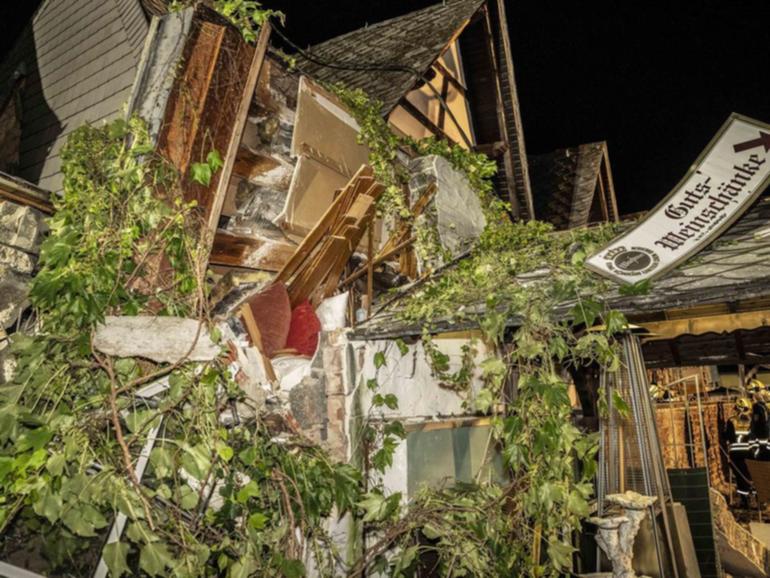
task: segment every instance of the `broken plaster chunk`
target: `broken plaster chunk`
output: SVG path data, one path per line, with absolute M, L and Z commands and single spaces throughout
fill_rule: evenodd
M 198 336 L 199 322 L 193 319 L 165 316 L 108 316 L 103 324 L 99 325 L 94 336 L 93 346 L 102 353 L 119 357 L 141 357 L 160 363 L 176 363 L 180 361 L 211 361 L 220 355 L 220 347 L 213 343 L 206 327 L 201 327 Z
M 487 225 L 480 199 L 465 175 L 453 167 L 447 159 L 436 154 L 413 159 L 409 167 L 411 175 L 409 185 L 412 203 L 416 202 L 431 183 L 435 183 L 436 189 L 423 215 L 435 228 L 441 245 L 449 251 L 452 257 L 456 257 L 469 248 L 479 237 Z

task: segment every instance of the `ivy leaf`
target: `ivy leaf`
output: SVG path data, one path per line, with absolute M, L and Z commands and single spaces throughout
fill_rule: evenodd
M 18 452 L 22 452 L 29 449 L 38 450 L 42 448 L 53 438 L 53 432 L 45 427 L 41 427 L 31 430 L 27 430 L 21 435 L 17 441 L 16 446 Z
M 164 544 L 157 542 L 153 542 L 142 546 L 140 553 L 140 558 L 139 565 L 142 570 L 151 576 L 162 576 L 166 575 L 165 568 L 173 563 L 173 558 Z
M 385 406 L 392 410 L 396 410 L 398 407 L 398 398 L 393 394 L 386 394 L 384 397 L 384 402 Z
M 249 482 L 238 491 L 236 495 L 236 500 L 238 503 L 245 504 L 250 498 L 254 497 L 258 497 L 261 495 L 261 491 L 259 485 L 253 480 Z
M 33 505 L 33 509 L 37 515 L 45 517 L 53 524 L 58 520 L 61 514 L 63 504 L 61 495 L 53 493 L 49 488 L 45 488 L 41 493 L 39 498 Z
M 166 447 L 160 446 L 156 446 L 152 451 L 150 455 L 150 463 L 152 464 L 155 475 L 157 478 L 162 479 L 168 478 L 174 472 L 174 464 L 172 454 Z
M 280 568 L 283 578 L 300 578 L 306 575 L 306 570 L 303 563 L 299 560 L 287 559 L 283 559 L 280 563 Z
M 554 540 L 549 543 L 548 550 L 549 557 L 554 566 L 560 569 L 567 569 L 572 567 L 572 554 L 576 549 L 570 545 L 560 541 Z
M 61 453 L 55 453 L 51 454 L 47 461 L 46 466 L 47 471 L 52 475 L 57 477 L 61 475 L 63 471 L 66 464 L 66 460 L 65 456 Z M 2 477 L 0 474 L 0 480 Z
M 130 548 L 128 544 L 120 542 L 113 542 L 108 544 L 103 548 L 102 555 L 112 577 L 116 578 L 129 573 L 129 568 L 127 562 L 127 558 Z
M 89 504 L 80 504 L 79 506 L 70 508 L 62 515 L 62 521 L 71 531 L 80 536 L 85 537 L 92 537 L 96 536 L 95 530 L 106 526 L 108 522 L 98 510 Z
M 605 317 L 606 331 L 608 335 L 613 335 L 626 329 L 628 325 L 627 319 L 623 313 L 615 310 L 610 310 Z
M 209 186 L 212 178 L 212 170 L 208 163 L 193 163 L 191 166 L 191 180 L 196 183 L 205 186 Z
M 15 459 L 9 456 L 0 456 L 0 484 L 4 480 L 7 475 L 14 469 L 14 465 Z
M 185 444 L 183 448 L 185 452 L 182 458 L 182 465 L 185 470 L 197 480 L 202 481 L 206 476 L 211 466 L 207 450 L 203 446 L 199 445 L 192 447 Z
M 585 300 L 576 304 L 572 309 L 571 314 L 573 319 L 576 324 L 583 324 L 587 327 L 592 327 L 596 319 L 601 314 L 602 306 L 598 302 L 591 300 Z
M 386 365 L 386 358 L 384 352 L 379 351 L 375 353 L 373 360 L 375 368 L 378 369 Z
M 485 388 L 480 390 L 474 400 L 474 403 L 477 410 L 482 413 L 487 413 L 491 407 L 494 402 L 493 392 L 487 388 Z
M 619 293 L 624 296 L 635 296 L 648 294 L 652 287 L 652 283 L 650 279 L 646 279 L 635 283 L 622 285 L 619 289 Z
M 250 526 L 256 530 L 262 530 L 265 526 L 269 518 L 264 514 L 260 512 L 255 512 L 248 518 L 248 522 Z
M 179 504 L 182 509 L 189 510 L 195 508 L 198 503 L 198 494 L 191 489 L 188 485 L 185 484 L 180 487 L 180 497 Z
M 370 391 L 374 391 L 378 389 L 379 385 L 376 379 L 372 378 L 371 378 L 366 381 L 366 386 Z
M 213 173 L 215 173 L 223 167 L 224 163 L 222 158 L 220 154 L 216 149 L 212 149 L 208 154 L 206 160 L 208 165 Z
M 234 452 L 233 448 L 227 445 L 222 442 L 218 442 L 216 446 L 216 450 L 217 454 L 223 461 L 228 462 L 233 458 Z
M 386 436 L 391 435 L 395 436 L 402 439 L 406 439 L 406 431 L 403 425 L 400 421 L 393 421 L 386 425 L 383 431 Z
M 617 390 L 613 390 L 612 394 L 613 404 L 614 407 L 620 416 L 624 418 L 628 416 L 630 412 L 630 408 L 628 404 L 622 396 Z
M 401 338 L 397 338 L 399 339 L 396 339 L 395 343 L 402 357 L 408 354 L 409 350 L 409 348 L 407 344 Z

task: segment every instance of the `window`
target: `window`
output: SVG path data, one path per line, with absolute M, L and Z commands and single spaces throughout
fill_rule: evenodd
M 501 457 L 490 435 L 491 431 L 489 425 L 475 425 L 454 427 L 448 423 L 446 428 L 439 424 L 428 424 L 432 426 L 439 425 L 439 429 L 432 427 L 410 432 L 407 437 L 407 493 L 410 498 L 422 487 L 426 485 L 433 487 L 451 484 L 455 482 L 473 482 L 481 470 L 480 479 L 503 483 L 506 478 Z

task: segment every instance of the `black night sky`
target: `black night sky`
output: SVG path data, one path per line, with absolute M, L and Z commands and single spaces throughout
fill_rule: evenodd
M 725 119 L 733 110 L 770 123 L 770 0 L 694 0 L 687 2 L 557 2 L 506 0 L 526 143 L 529 154 L 599 140 L 607 140 L 622 214 L 650 208 L 674 186 Z M 265 0 L 263 4 L 283 10 L 287 16 L 287 34 L 303 47 L 347 31 L 429 5 L 433 0 Z M 0 49 L 4 52 L 36 2 L 4 3 L 0 9 Z

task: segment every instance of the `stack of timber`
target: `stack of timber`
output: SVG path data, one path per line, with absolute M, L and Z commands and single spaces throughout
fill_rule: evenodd
M 375 181 L 372 169 L 363 164 L 342 190 L 337 193 L 334 200 L 312 230 L 307 235 L 286 264 L 277 275 L 275 280 L 286 283 L 292 307 L 308 299 L 315 303 L 337 291 L 340 278 L 351 256 L 361 242 L 366 231 L 370 230 L 377 200 L 384 190 L 383 186 Z

